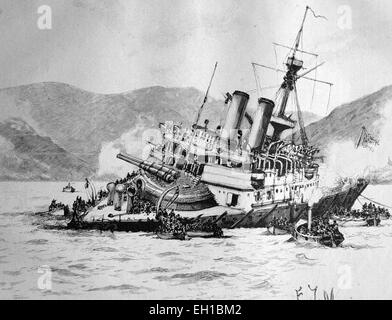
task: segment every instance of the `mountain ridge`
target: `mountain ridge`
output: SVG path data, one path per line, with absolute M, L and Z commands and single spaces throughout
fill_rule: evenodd
M 147 87 L 120 93 L 107 93 L 103 94 L 86 91 L 69 84 L 57 82 L 43 82 L 0 89 L 0 121 L 4 127 L 0 134 L 3 144 L 9 149 L 12 144 L 11 139 L 3 129 L 8 126 L 3 122 L 13 118 L 25 122 L 35 134 L 29 133 L 49 148 L 61 148 L 69 159 L 78 159 L 81 163 L 88 164 L 88 171 L 82 166 L 77 175 L 97 173 L 100 166 L 100 156 L 105 145 L 112 144 L 116 150 L 123 144 L 129 144 L 135 153 L 141 152 L 141 141 L 146 131 L 158 128 L 158 124 L 167 120 L 177 121 L 189 125 L 193 123 L 195 115 L 204 98 L 204 93 L 193 87 L 173 88 L 161 86 Z M 315 114 L 304 112 L 306 129 L 310 143 L 320 147 L 324 153 L 332 142 L 346 140 L 355 140 L 360 131 L 361 126 L 365 125 L 371 133 L 379 134 L 379 123 L 382 118 L 383 109 L 392 98 L 392 86 L 386 86 L 378 91 L 337 107 L 327 116 L 321 119 Z M 207 118 L 211 121 L 209 126 L 213 127 L 219 124 L 226 107 L 222 101 L 210 97 L 203 111 L 201 121 Z M 60 162 L 55 165 L 61 174 L 50 173 L 49 178 L 57 179 L 66 178 Z M 22 156 L 32 165 L 38 160 L 32 156 L 28 160 L 28 145 Z M 15 167 L 14 176 L 20 177 Z M 40 177 L 37 170 L 35 176 Z M 296 133 L 296 139 L 300 139 Z

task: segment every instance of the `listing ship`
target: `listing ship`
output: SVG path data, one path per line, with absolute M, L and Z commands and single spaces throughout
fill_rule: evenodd
M 313 216 L 326 214 L 336 207 L 342 207 L 349 210 L 368 184 L 366 180 L 347 181 L 319 196 L 320 184 L 319 166 L 317 162 L 318 149 L 310 145 L 306 133 L 297 93 L 297 82 L 300 78 L 331 85 L 327 82 L 309 78 L 308 74 L 320 65 L 300 73 L 304 68 L 304 61 L 296 57 L 305 51 L 299 49 L 307 13 L 311 9 L 307 6 L 294 46 L 290 48 L 285 65 L 284 76 L 274 101 L 263 97 L 259 98 L 256 110 L 251 117 L 248 113 L 247 107 L 250 97 L 248 93 L 237 90 L 232 94 L 227 94 L 225 103 L 228 105 L 223 124 L 213 129 L 208 128 L 208 121 L 200 125 L 201 116 L 215 72 L 216 66 L 203 102 L 192 127 L 188 127 L 168 121 L 160 124 L 161 142 L 157 144 L 150 143 L 151 149 L 148 159 L 142 159 L 128 154 L 120 153 L 116 157 L 139 168 L 136 174 L 119 184 L 108 183 L 108 195 L 83 216 L 84 223 L 91 227 L 99 225 L 106 221 L 110 223 L 116 222 L 119 230 L 136 230 L 133 222 L 148 223 L 146 229 L 153 229 L 154 217 L 143 213 L 135 214 L 133 210 L 133 195 L 156 204 L 156 213 L 162 208 L 172 210 L 183 217 L 216 223 L 223 228 L 244 228 L 266 227 L 273 218 L 284 218 L 293 223 L 305 216 L 310 205 L 313 209 Z M 294 100 L 297 112 L 297 122 L 286 111 L 289 99 Z M 300 139 L 287 139 L 287 131 L 293 131 L 298 121 Z M 253 63 L 253 67 L 257 66 L 272 68 L 259 64 Z

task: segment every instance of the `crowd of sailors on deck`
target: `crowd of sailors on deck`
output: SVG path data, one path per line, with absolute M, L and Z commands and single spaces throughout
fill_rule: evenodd
M 137 173 L 138 172 L 134 171 L 131 173 L 127 173 L 126 177 L 125 177 L 121 179 L 117 179 L 114 183 L 116 185 L 120 184 L 124 184 L 131 181 L 131 179 L 137 175 Z
M 167 210 L 165 210 L 161 209 L 158 214 L 156 218 L 159 220 L 160 224 L 158 230 L 158 232 L 163 233 L 169 233 L 175 235 L 173 236 L 182 237 L 180 236 L 185 237 L 186 233 L 186 225 L 182 223 L 180 215 L 176 214 L 175 214 L 174 210 L 171 210 L 169 214 Z
M 73 212 L 78 213 L 76 214 L 86 212 L 88 208 L 94 205 L 94 201 L 89 199 L 89 200 L 86 201 L 81 198 L 83 197 L 78 196 L 73 203 L 72 208 Z
M 140 199 L 136 194 L 133 198 L 133 205 L 132 214 L 144 214 L 148 215 L 156 212 L 156 206 L 153 202 L 146 200 Z

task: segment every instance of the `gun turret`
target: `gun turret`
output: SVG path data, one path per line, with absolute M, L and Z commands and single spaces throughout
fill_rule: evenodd
M 117 154 L 117 158 L 127 162 L 136 166 L 157 177 L 162 179 L 167 182 L 172 182 L 179 177 L 179 172 L 176 170 L 168 167 L 162 164 L 158 164 L 154 162 L 146 161 L 128 154 L 122 153 Z

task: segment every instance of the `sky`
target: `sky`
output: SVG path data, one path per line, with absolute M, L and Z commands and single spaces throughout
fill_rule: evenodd
M 302 44 L 304 49 L 319 54 L 317 61 L 304 55 L 305 66 L 309 69 L 317 63 L 325 61 L 324 65 L 317 69 L 317 78 L 334 83 L 329 109 L 392 84 L 392 40 L 392 0 L 305 0 L 82 0 L 0 0 L 0 88 L 45 81 L 60 81 L 97 93 L 117 93 L 157 85 L 172 87 L 195 87 L 205 92 L 215 62 L 218 61 L 218 69 L 211 88 L 211 96 L 222 99 L 222 93 L 240 90 L 248 92 L 256 88 L 251 62 L 256 62 L 281 67 L 286 53 L 282 48 L 273 49 L 272 41 L 292 46 L 307 4 L 319 15 L 326 16 L 328 20 L 308 15 L 305 24 Z M 302 109 L 325 115 L 328 101 L 329 86 L 317 85 L 313 93 L 313 83 L 300 79 L 299 87 Z M 43 5 L 50 6 L 52 29 L 39 29 L 37 22 L 42 15 L 37 9 Z M 263 87 L 279 85 L 275 72 L 258 69 L 257 73 Z M 268 96 L 270 89 L 257 94 Z

